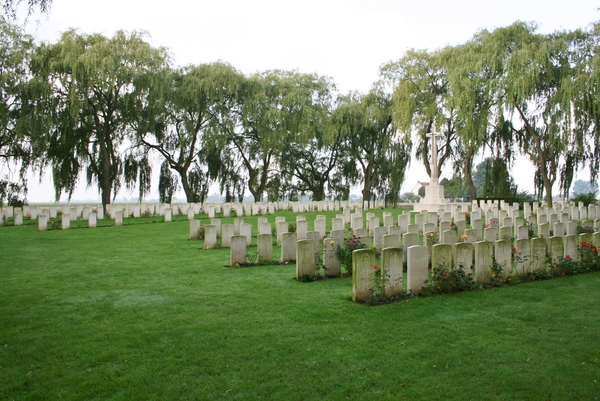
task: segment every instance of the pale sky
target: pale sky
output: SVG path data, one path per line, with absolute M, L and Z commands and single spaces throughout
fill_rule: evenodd
M 168 2 L 153 0 L 53 0 L 50 16 L 32 16 L 25 30 L 41 41 L 56 42 L 62 32 L 72 27 L 83 33 L 100 33 L 111 37 L 116 30 L 142 30 L 148 33 L 150 42 L 155 46 L 163 46 L 169 49 L 175 65 L 199 64 L 223 60 L 245 73 L 274 69 L 295 70 L 306 73 L 315 73 L 332 77 L 341 93 L 354 90 L 366 92 L 378 78 L 379 67 L 386 62 L 399 59 L 409 48 L 433 50 L 467 41 L 479 30 L 506 26 L 518 20 L 537 22 L 542 33 L 586 27 L 592 22 L 600 19 L 600 0 L 513 0 L 497 1 L 455 0 L 451 1 L 329 0 L 280 1 L 270 0 L 228 0 L 214 1 L 172 0 Z M 30 177 L 28 200 L 32 202 L 46 202 L 55 200 L 50 178 L 47 173 L 40 185 L 36 177 Z M 402 193 L 410 190 L 418 180 L 429 181 L 420 161 L 413 159 Z M 514 174 L 520 189 L 532 190 L 533 168 L 526 162 L 519 162 L 513 171 L 531 170 L 531 174 Z M 72 199 L 99 199 L 95 186 L 86 191 L 83 181 Z M 136 197 L 136 192 L 130 194 L 123 189 L 117 197 Z M 150 198 L 158 198 L 155 181 Z

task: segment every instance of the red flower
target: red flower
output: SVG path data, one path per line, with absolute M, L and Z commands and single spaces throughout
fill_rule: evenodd
M 376 265 L 375 264 L 374 269 L 379 269 L 379 267 L 380 266 Z
M 515 252 L 516 250 L 515 246 L 514 248 L 513 246 L 511 249 L 512 252 Z
M 587 246 L 588 245 L 587 242 L 583 241 L 584 242 L 581 242 L 582 247 L 583 246 Z
M 568 253 L 566 256 L 565 254 L 565 259 L 570 259 L 570 255 Z

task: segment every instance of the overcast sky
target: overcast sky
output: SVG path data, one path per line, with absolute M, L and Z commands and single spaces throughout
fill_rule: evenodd
M 379 67 L 386 62 L 399 59 L 408 48 L 432 50 L 465 42 L 481 29 L 491 30 L 508 25 L 517 20 L 537 22 L 541 33 L 587 27 L 591 22 L 600 20 L 600 0 L 515 0 L 495 1 L 455 0 L 451 1 L 331 0 L 278 1 L 272 0 L 228 0 L 214 1 L 172 0 L 168 2 L 153 0 L 54 0 L 48 16 L 32 15 L 25 29 L 40 41 L 56 42 L 63 31 L 75 27 L 82 33 L 100 33 L 111 37 L 116 30 L 142 30 L 148 33 L 148 40 L 155 46 L 163 46 L 169 49 L 175 65 L 200 64 L 220 60 L 228 62 L 244 73 L 274 69 L 282 69 L 331 76 L 342 93 L 354 90 L 366 92 L 378 78 Z M 54 199 L 48 175 L 40 185 L 35 177 L 30 177 L 28 201 L 33 202 L 46 202 Z M 417 180 L 429 180 L 419 160 L 413 160 L 403 191 L 412 189 Z M 531 169 L 531 174 L 514 175 L 519 188 L 532 189 L 533 171 L 527 163 L 520 162 L 514 170 Z M 96 188 L 86 191 L 83 182 L 73 199 L 97 199 Z M 136 196 L 122 191 L 117 198 Z M 158 197 L 156 190 L 150 197 Z

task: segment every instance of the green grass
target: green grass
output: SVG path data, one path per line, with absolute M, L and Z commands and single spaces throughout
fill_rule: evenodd
M 479 400 L 592 400 L 600 398 L 600 273 L 596 273 L 440 297 L 416 298 L 397 303 L 372 307 L 351 303 L 351 279 L 330 279 L 307 284 L 294 281 L 295 265 L 266 266 L 238 269 L 224 268 L 228 261 L 228 249 L 202 250 L 202 241 L 188 241 L 189 225 L 186 219 L 169 223 L 127 224 L 122 227 L 37 231 L 37 225 L 0 227 L 0 398 L 24 400 L 122 400 L 126 399 L 155 400 L 346 400 L 396 400 L 400 399 Z

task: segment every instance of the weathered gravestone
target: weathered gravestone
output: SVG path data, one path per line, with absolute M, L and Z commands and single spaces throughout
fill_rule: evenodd
M 373 245 L 377 250 L 381 250 L 383 247 L 383 236 L 384 236 L 386 232 L 386 228 L 384 227 L 378 226 L 373 229 Z
M 344 228 L 344 223 L 343 218 L 333 218 L 332 221 L 332 230 L 343 230 Z
M 337 255 L 337 248 L 343 241 L 336 240 L 332 238 L 327 238 L 323 240 L 323 263 L 324 273 L 326 277 L 339 277 L 341 274 L 341 264 L 339 259 Z
M 287 222 L 283 221 L 283 222 L 280 221 L 276 223 L 276 225 L 277 243 L 280 244 L 282 243 L 283 234 L 288 232 L 289 228 Z
M 515 240 L 515 276 L 524 276 L 528 274 L 531 270 L 531 248 L 529 239 L 524 238 Z
M 212 225 L 205 225 L 204 228 L 204 249 L 212 249 L 216 247 L 217 243 L 217 230 L 216 226 Z
M 222 224 L 221 229 L 222 243 L 222 247 L 228 248 L 231 247 L 231 239 L 234 234 L 234 225 L 232 224 Z
M 97 216 L 96 212 L 90 212 L 90 213 L 88 217 L 88 227 L 91 228 L 96 228 L 97 224 Z
M 211 220 L 210 218 L 210 224 L 216 227 L 217 237 L 221 237 L 221 225 L 222 227 L 221 219 L 216 218 L 212 218 Z
M 550 258 L 551 263 L 555 264 L 563 257 L 564 253 L 564 247 L 563 238 L 559 236 L 553 236 L 548 239 L 548 251 Z
M 472 274 L 473 260 L 473 245 L 470 243 L 457 243 L 453 248 L 453 259 L 455 267 L 459 268 L 462 267 L 466 275 Z
M 114 215 L 115 225 L 116 226 L 122 226 L 123 224 L 123 211 L 121 210 L 116 210 Z
M 419 292 L 425 285 L 428 278 L 428 272 L 429 252 L 427 246 L 415 245 L 407 248 L 407 291 L 415 293 Z
M 431 251 L 431 263 L 432 269 L 436 269 L 442 267 L 452 268 L 452 245 L 446 244 L 437 244 L 432 246 Z
M 246 237 L 246 246 L 250 246 L 252 242 L 252 225 L 249 223 L 241 223 L 240 226 L 240 235 Z
M 491 281 L 491 271 L 493 263 L 493 258 L 492 258 L 494 250 L 492 242 L 486 241 L 482 241 L 474 243 L 475 251 L 475 281 L 479 283 L 487 283 Z
M 258 263 L 269 263 L 273 261 L 273 246 L 272 233 L 266 234 L 259 234 L 257 237 L 257 259 Z
M 398 216 L 398 225 L 400 228 L 400 234 L 404 234 L 408 232 L 408 226 L 410 222 L 410 216 L 408 215 L 403 214 Z
M 382 249 L 382 267 L 381 265 L 382 289 L 383 295 L 387 297 L 396 295 L 403 292 L 403 253 L 401 248 L 395 247 L 391 247 Z
M 538 224 L 538 233 L 539 237 L 543 237 L 548 238 L 550 237 L 550 224 L 548 223 Z
M 356 236 L 358 237 L 360 242 L 365 245 L 369 247 L 371 246 L 371 239 L 368 234 L 368 230 L 365 228 L 361 228 L 354 231 Z
M 326 231 L 326 220 L 322 218 L 321 218 L 314 220 L 314 232 L 317 232 L 319 235 L 319 241 L 320 241 L 325 237 Z
M 531 270 L 546 270 L 546 257 L 547 245 L 546 238 L 541 237 L 531 238 Z
M 308 239 L 304 240 L 297 241 L 296 248 L 297 246 L 296 255 L 296 280 L 301 281 L 307 277 L 313 277 L 315 273 L 315 244 L 313 240 Z
M 529 226 L 525 225 L 519 225 L 517 229 L 517 239 L 528 239 L 529 237 Z
M 352 281 L 352 287 L 353 301 L 364 301 L 374 294 L 376 284 L 375 279 L 375 263 L 376 259 L 374 250 L 362 249 L 364 250 L 357 250 L 352 253 L 353 266 Z
M 504 226 L 499 228 L 498 239 L 501 240 L 511 240 L 512 238 L 512 226 Z
M 443 221 L 439 223 L 439 228 L 438 232 L 441 234 L 443 231 L 447 231 L 451 230 L 451 222 L 449 221 Z
M 400 239 L 399 235 L 395 234 L 386 234 L 388 235 L 383 235 L 383 248 L 399 248 L 400 246 Z
M 472 219 L 471 224 L 473 230 L 475 230 L 476 236 L 476 240 L 480 242 L 483 238 L 483 223 L 481 219 Z
M 285 233 L 282 235 L 280 263 L 292 262 L 296 260 L 296 251 L 297 237 L 296 233 Z
M 272 227 L 270 223 L 266 223 L 262 222 L 264 223 L 260 223 L 258 227 L 258 234 L 272 234 Z
M 511 275 L 512 271 L 512 255 L 511 244 L 510 240 L 502 239 L 504 240 L 499 240 L 494 243 L 494 254 L 495 262 L 501 266 L 502 268 L 503 277 L 507 278 Z
M 343 230 L 332 230 L 330 233 L 330 237 L 335 240 L 338 241 L 343 241 L 345 236 L 345 234 Z
M 239 235 L 234 235 L 231 237 L 230 260 L 230 266 L 235 266 L 236 264 L 240 265 L 246 263 L 247 250 L 246 247 L 246 240 L 245 236 Z
M 189 221 L 189 239 L 191 240 L 195 240 L 200 239 L 200 231 L 199 233 L 201 223 L 200 220 L 194 219 L 193 219 Z
M 498 232 L 497 228 L 494 227 L 484 228 L 484 241 L 491 242 L 493 242 L 497 240 Z
M 415 233 L 406 233 L 402 235 L 402 241 L 404 256 L 406 260 L 407 258 L 407 251 L 408 247 L 417 245 L 421 245 L 419 241 L 419 235 Z
M 457 243 L 458 242 L 458 238 L 457 231 L 453 230 L 446 230 L 441 233 L 440 238 L 440 243 L 445 244 L 453 245 Z
M 38 230 L 41 231 L 46 231 L 47 229 L 48 220 L 48 216 L 45 214 L 43 214 L 38 216 Z
M 15 208 L 14 211 L 14 224 L 15 226 L 19 226 L 23 224 L 23 212 L 21 208 Z

